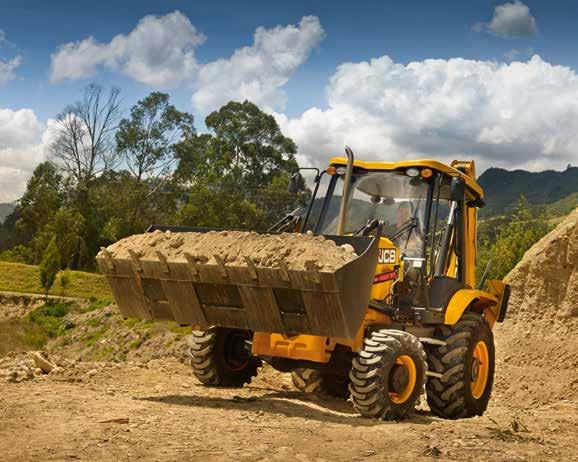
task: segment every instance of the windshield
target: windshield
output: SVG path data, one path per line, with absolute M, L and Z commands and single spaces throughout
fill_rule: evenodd
M 426 201 L 428 188 L 428 183 L 417 177 L 409 177 L 403 173 L 393 172 L 369 172 L 353 174 L 351 193 L 348 209 L 346 216 L 345 233 L 350 234 L 359 230 L 371 220 L 376 219 L 384 222 L 383 234 L 388 237 L 409 257 L 421 257 L 424 248 Z M 323 234 L 336 234 L 337 228 L 339 206 L 343 189 L 343 174 L 336 181 L 335 188 L 328 207 L 327 215 L 320 229 Z

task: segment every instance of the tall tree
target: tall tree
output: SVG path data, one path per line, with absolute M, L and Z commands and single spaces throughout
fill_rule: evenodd
M 193 122 L 193 116 L 189 113 L 178 111 L 174 106 L 169 104 L 169 94 L 154 92 L 133 106 L 130 112 L 130 118 L 121 120 L 116 136 L 117 151 L 121 154 L 127 168 L 139 182 L 148 177 L 160 175 L 167 172 L 168 168 L 175 162 L 172 153 L 173 145 L 185 138 L 191 138 L 195 133 Z
M 114 144 L 114 131 L 118 124 L 120 99 L 118 88 L 112 88 L 106 96 L 101 86 L 91 84 L 84 88 L 82 98 L 74 104 L 68 106 L 57 116 L 56 125 L 56 137 L 49 147 L 49 151 L 52 156 L 62 167 L 64 171 L 74 179 L 79 187 L 88 188 L 89 184 L 98 174 L 111 168 L 116 164 L 118 158 Z
M 143 227 L 142 221 L 156 201 L 156 197 L 166 189 L 169 175 L 175 162 L 174 148 L 176 144 L 195 136 L 194 120 L 191 114 L 179 111 L 169 103 L 169 95 L 158 92 L 153 92 L 131 108 L 130 118 L 121 120 L 116 136 L 117 151 L 122 155 L 123 163 L 134 178 L 124 185 L 128 202 L 128 209 L 126 215 L 126 227 L 129 232 L 141 231 Z
M 176 173 L 177 178 L 189 185 L 188 201 L 180 211 L 176 220 L 184 224 L 209 225 L 223 227 L 263 229 L 276 221 L 282 214 L 292 210 L 303 203 L 305 194 L 300 196 L 288 195 L 286 190 L 289 177 L 298 167 L 295 157 L 296 145 L 292 140 L 284 136 L 274 118 L 262 111 L 252 103 L 246 101 L 242 103 L 231 102 L 209 115 L 205 122 L 210 132 L 184 141 L 175 149 L 179 162 Z
M 71 266 L 75 268 L 80 267 L 94 267 L 94 255 L 98 249 L 97 245 L 99 230 L 95 215 L 95 205 L 91 200 L 91 190 L 97 178 L 117 165 L 119 156 L 115 148 L 114 133 L 117 127 L 120 111 L 119 89 L 113 87 L 107 94 L 99 85 L 91 84 L 84 88 L 81 99 L 68 107 L 57 117 L 55 139 L 49 147 L 50 155 L 62 169 L 71 183 L 71 206 L 84 218 L 83 234 L 77 242 L 77 246 Z

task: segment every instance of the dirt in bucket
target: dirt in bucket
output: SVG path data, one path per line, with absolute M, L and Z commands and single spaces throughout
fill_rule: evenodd
M 107 248 L 113 258 L 130 259 L 130 249 L 142 260 L 158 260 L 157 251 L 161 252 L 170 261 L 186 261 L 185 253 L 191 254 L 197 262 L 204 264 L 217 264 L 215 254 L 227 265 L 236 266 L 247 266 L 246 256 L 257 266 L 273 268 L 285 265 L 290 270 L 305 270 L 309 262 L 314 262 L 321 271 L 334 271 L 357 257 L 353 247 L 348 244 L 339 246 L 333 241 L 318 235 L 307 234 L 285 233 L 276 235 L 237 231 L 210 231 L 205 233 L 158 231 L 131 236 L 121 240 Z

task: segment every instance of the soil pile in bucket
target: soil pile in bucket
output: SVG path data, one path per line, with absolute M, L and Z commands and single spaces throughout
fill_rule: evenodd
M 199 263 L 217 265 L 215 254 L 228 266 L 247 266 L 246 257 L 250 258 L 256 266 L 275 268 L 284 265 L 291 270 L 305 270 L 310 262 L 314 262 L 321 271 L 334 271 L 357 257 L 352 246 L 348 244 L 337 246 L 334 241 L 310 234 L 283 233 L 276 235 L 237 231 L 212 231 L 204 233 L 188 232 L 182 233 L 167 231 L 158 231 L 131 236 L 121 240 L 107 248 L 113 258 L 130 259 L 130 249 L 142 260 L 156 260 L 158 251 L 165 255 L 169 261 L 186 261 L 185 253 L 189 254 Z
M 504 395 L 509 404 L 523 406 L 536 406 L 576 397 L 578 393 L 578 208 L 552 231 L 533 246 L 505 279 L 513 288 L 505 323 L 496 325 L 497 355 L 498 359 L 496 391 Z

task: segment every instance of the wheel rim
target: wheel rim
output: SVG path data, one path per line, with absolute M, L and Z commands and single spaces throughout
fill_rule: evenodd
M 399 391 L 391 391 L 389 394 L 391 401 L 396 404 L 401 404 L 407 401 L 413 393 L 417 379 L 417 369 L 414 361 L 409 355 L 402 355 L 396 359 L 395 364 L 390 373 L 390 382 L 397 379 L 393 375 L 405 374 L 404 383 Z
M 249 355 L 244 345 L 246 338 L 242 334 L 232 333 L 226 338 L 224 356 L 225 362 L 231 371 L 237 372 L 242 370 L 249 364 Z
M 472 395 L 475 399 L 479 399 L 483 394 L 486 388 L 489 374 L 489 354 L 487 344 L 483 341 L 479 341 L 474 348 L 472 362 L 470 384 Z

